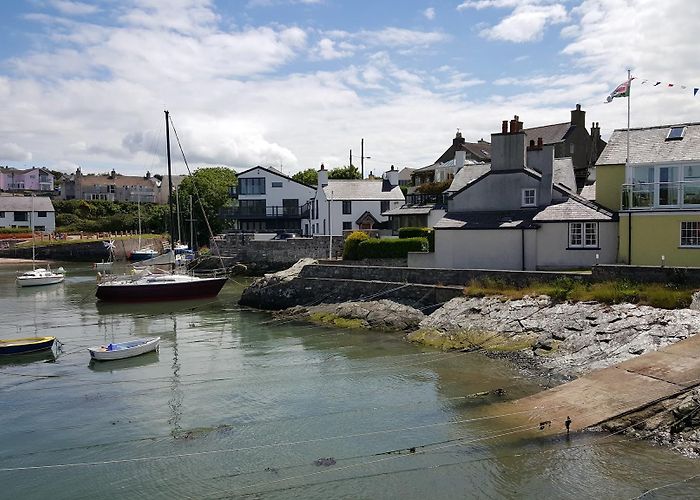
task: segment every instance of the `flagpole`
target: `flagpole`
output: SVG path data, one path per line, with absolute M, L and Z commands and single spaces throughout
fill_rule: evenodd
M 629 165 L 630 151 L 630 118 L 631 96 L 631 69 L 627 69 L 628 75 L 627 81 L 628 81 L 627 95 L 628 99 L 627 108 L 627 145 L 626 166 L 626 170 Z M 625 173 L 628 174 L 628 172 Z

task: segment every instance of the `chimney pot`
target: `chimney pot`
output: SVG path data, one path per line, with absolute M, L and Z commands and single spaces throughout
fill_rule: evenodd
M 579 111 L 581 110 L 581 104 L 576 104 L 576 110 Z
M 543 144 L 543 140 L 542 137 L 538 137 L 537 142 L 537 146 L 540 148 L 542 148 Z
M 508 132 L 508 122 L 507 120 L 503 120 L 502 125 L 502 133 L 504 133 L 504 134 Z
M 535 144 L 535 141 L 534 140 L 530 140 L 529 143 L 530 148 L 534 148 Z
M 320 170 L 325 170 L 324 164 L 322 163 L 320 167 Z

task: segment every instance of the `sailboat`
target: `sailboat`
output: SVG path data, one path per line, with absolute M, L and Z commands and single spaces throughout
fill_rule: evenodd
M 174 264 L 171 264 L 171 271 L 155 273 L 147 268 L 134 274 L 120 277 L 98 283 L 96 294 L 97 298 L 104 301 L 129 302 L 194 299 L 217 296 L 227 280 L 227 277 L 200 277 L 174 272 Z M 173 209 L 172 171 L 170 149 L 170 124 L 169 113 L 166 109 L 165 113 L 166 131 L 166 146 L 169 186 L 170 230 L 170 248 L 175 249 L 173 235 L 175 227 Z
M 141 238 L 142 231 L 141 222 L 140 197 L 140 190 L 137 194 L 138 227 L 138 248 L 129 254 L 129 259 L 132 261 L 141 261 L 153 258 L 159 253 L 151 248 L 143 248 Z
M 22 287 L 36 286 L 56 284 L 64 281 L 64 270 L 61 266 L 55 273 L 51 270 L 49 265 L 45 268 L 37 268 L 35 264 L 35 246 L 34 223 L 34 196 L 32 196 L 32 201 L 30 221 L 32 236 L 32 271 L 27 271 L 17 276 L 16 281 L 17 286 Z

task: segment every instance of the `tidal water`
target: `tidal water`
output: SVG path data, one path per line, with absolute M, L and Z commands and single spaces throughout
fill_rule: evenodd
M 650 489 L 677 482 L 648 494 L 645 498 L 700 498 L 700 479 L 683 480 L 700 473 L 700 462 L 636 440 L 589 433 L 545 440 L 525 436 L 493 415 L 484 420 L 484 407 L 503 398 L 473 394 L 502 387 L 509 399 L 538 391 L 537 380 L 529 380 L 504 361 L 489 359 L 478 353 L 445 353 L 410 345 L 394 334 L 368 333 L 275 321 L 266 313 L 242 310 L 236 304 L 243 284 L 229 282 L 217 299 L 140 305 L 100 304 L 94 299 L 95 275 L 87 266 L 67 263 L 68 276 L 64 284 L 19 290 L 13 282 L 18 266 L 0 265 L 0 338 L 54 335 L 63 343 L 57 358 L 0 359 L 0 499 L 175 498 L 443 499 L 460 498 L 634 498 Z M 160 352 L 122 361 L 91 364 L 86 347 L 156 335 L 162 337 Z

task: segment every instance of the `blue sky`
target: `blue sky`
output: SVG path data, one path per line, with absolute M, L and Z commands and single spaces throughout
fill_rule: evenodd
M 163 109 L 170 109 L 191 166 L 226 165 L 241 170 L 256 165 L 281 167 L 287 174 L 324 163 L 332 167 L 347 163 L 349 149 L 359 156 L 360 140 L 365 139 L 366 168 L 379 173 L 393 165 L 419 167 L 433 162 L 448 146 L 457 128 L 472 142 L 498 131 L 502 120 L 519 115 L 526 127 L 568 121 L 570 111 L 579 102 L 587 112 L 587 125 L 599 121 L 604 135 L 627 124 L 624 98 L 602 104 L 608 93 L 624 79 L 628 66 L 634 73 L 632 126 L 640 126 L 700 120 L 700 96 L 692 97 L 692 88 L 700 86 L 696 63 L 695 21 L 700 17 L 700 3 L 680 0 L 502 0 L 413 1 L 265 0 L 107 0 L 88 2 L 69 0 L 13 0 L 0 3 L 0 124 L 0 164 L 20 167 L 38 165 L 71 172 L 79 165 L 86 173 L 115 169 L 123 173 L 163 172 Z M 665 82 L 655 88 L 643 80 Z

